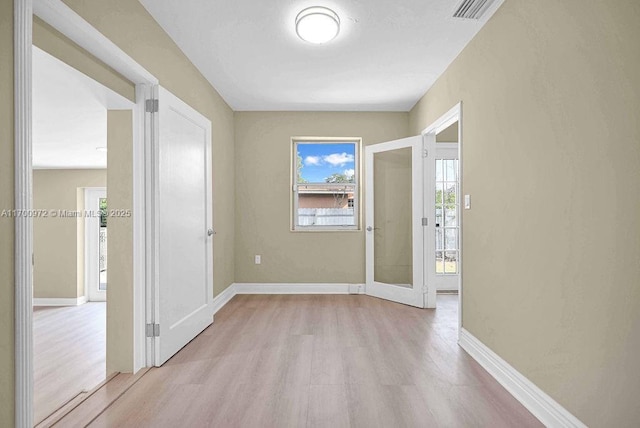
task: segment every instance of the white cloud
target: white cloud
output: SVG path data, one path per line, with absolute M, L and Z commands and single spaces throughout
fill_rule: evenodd
M 351 178 L 352 177 L 355 175 L 355 170 L 353 169 L 346 169 L 345 171 L 344 169 L 344 174 L 347 178 Z
M 321 158 L 318 156 L 308 156 L 304 159 L 304 163 L 306 166 L 315 165 L 315 166 L 320 165 L 321 161 Z
M 334 166 L 339 166 L 341 167 L 348 163 L 354 163 L 354 155 L 344 152 L 342 153 L 336 153 L 324 156 L 323 156 L 322 160 Z

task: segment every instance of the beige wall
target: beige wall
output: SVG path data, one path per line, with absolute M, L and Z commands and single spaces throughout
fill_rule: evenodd
M 48 217 L 35 218 L 33 222 L 34 244 L 33 294 L 35 298 L 76 298 L 84 295 L 84 285 L 83 229 L 84 222 L 82 218 L 54 216 L 49 213 Z M 33 170 L 33 209 L 48 211 L 55 210 L 75 212 L 78 208 L 83 209 L 78 200 L 78 188 L 81 195 L 83 187 L 105 187 L 107 174 L 105 169 L 77 169 L 73 170 L 57 169 Z
M 132 372 L 133 366 L 133 217 L 114 216 L 108 218 L 108 233 L 107 248 L 109 272 L 107 294 L 108 307 L 107 312 L 107 350 L 106 361 L 108 374 L 118 371 L 123 372 Z M 129 211 L 133 212 L 133 122 L 131 110 L 108 110 L 107 115 L 107 143 L 109 148 L 107 162 L 110 166 L 107 174 L 108 202 L 108 210 Z
M 459 130 L 459 124 L 457 121 L 436 135 L 436 142 L 447 142 L 451 143 L 454 142 L 458 142 Z
M 64 0 L 65 3 L 159 79 L 159 83 L 212 121 L 213 188 L 214 196 L 214 225 L 216 232 L 214 243 L 214 295 L 218 294 L 234 282 L 234 137 L 233 112 L 215 90 L 187 58 L 138 1 L 132 0 L 115 0 L 107 2 L 78 0 Z
M 52 55 L 90 77 L 100 83 L 132 101 L 135 101 L 135 86 L 127 79 L 63 35 L 38 17 L 34 16 L 33 21 L 33 44 L 44 51 Z
M 463 101 L 463 193 L 472 196 L 472 209 L 463 213 L 464 327 L 585 423 L 593 427 L 632 427 L 640 422 L 640 371 L 637 363 L 640 352 L 640 126 L 640 4 L 636 1 L 543 1 L 508 0 L 411 112 L 411 130 L 415 134 L 458 102 Z
M 362 137 L 365 145 L 406 137 L 408 133 L 408 115 L 404 113 L 344 113 L 272 112 L 236 112 L 236 263 L 235 278 L 236 282 L 272 283 L 277 282 L 364 283 L 364 232 L 290 232 L 291 137 L 298 136 L 342 137 Z M 262 264 L 254 265 L 254 254 L 262 254 Z
M 0 426 L 12 426 L 14 417 L 14 257 L 14 224 L 13 219 L 0 216 L 0 377 Z M 14 143 L 13 72 L 13 1 L 3 0 L 0 4 L 0 161 L 0 210 L 14 208 L 14 186 L 13 147 Z

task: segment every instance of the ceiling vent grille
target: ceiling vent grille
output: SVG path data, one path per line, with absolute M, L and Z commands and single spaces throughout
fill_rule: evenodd
M 463 0 L 459 6 L 456 10 L 453 16 L 454 18 L 467 19 L 472 19 L 477 20 L 481 18 L 484 13 L 495 0 Z

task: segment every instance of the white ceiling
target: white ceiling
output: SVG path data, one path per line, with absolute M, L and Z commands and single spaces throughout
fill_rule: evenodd
M 131 103 L 80 72 L 34 46 L 32 59 L 33 81 L 33 167 L 41 169 L 48 168 L 107 168 L 107 153 L 97 151 L 95 147 L 107 147 L 107 108 L 130 108 Z
M 145 7 L 235 111 L 265 110 L 409 111 L 473 37 L 502 2 L 498 0 L 479 21 L 451 18 L 460 1 L 454 0 L 301 0 L 297 1 L 287 0 L 140 0 Z M 309 6 L 326 6 L 336 11 L 341 20 L 341 30 L 337 38 L 324 45 L 312 45 L 300 40 L 295 33 L 294 20 L 298 12 Z

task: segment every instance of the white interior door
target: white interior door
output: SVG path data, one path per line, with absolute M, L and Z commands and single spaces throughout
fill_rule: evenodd
M 365 147 L 366 227 L 366 294 L 421 308 L 425 306 L 424 259 L 422 212 L 423 214 L 423 186 L 422 163 L 423 144 L 421 135 Z
M 210 121 L 161 86 L 158 91 L 159 107 L 157 117 L 158 138 L 156 142 L 155 162 L 157 166 L 156 179 L 157 258 L 155 296 L 155 365 L 161 365 L 209 325 L 213 322 L 213 249 L 211 126 Z

